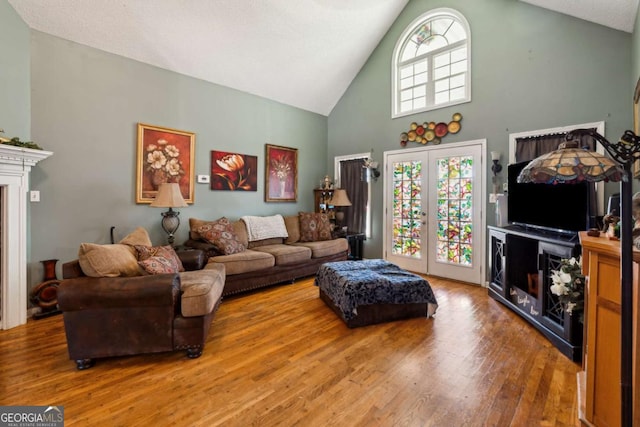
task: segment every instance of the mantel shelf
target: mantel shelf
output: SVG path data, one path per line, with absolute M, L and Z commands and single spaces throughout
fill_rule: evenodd
M 47 151 L 14 146 L 4 144 L 0 144 L 0 164 L 21 165 L 28 166 L 30 167 L 47 158 L 54 154 L 53 152 Z

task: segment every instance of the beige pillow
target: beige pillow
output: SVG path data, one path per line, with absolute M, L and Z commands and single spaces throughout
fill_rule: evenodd
M 300 221 L 298 215 L 293 215 L 284 217 L 285 225 L 288 235 L 285 242 L 288 244 L 298 242 L 300 239 Z
M 231 224 L 238 239 L 243 246 L 248 247 L 248 235 L 246 227 L 246 224 L 241 220 L 236 220 L 231 223 Z
M 123 238 L 118 244 L 124 244 L 132 246 L 137 245 L 148 246 L 152 246 L 148 232 L 142 227 L 138 227 L 132 232 L 128 235 Z
M 147 230 L 142 227 L 138 227 L 133 231 L 122 239 L 118 244 L 105 245 L 101 245 L 90 243 L 81 243 L 78 255 L 80 265 L 85 275 L 92 277 L 105 277 L 136 276 L 141 275 L 141 271 L 137 261 L 137 252 L 133 245 L 152 246 Z
M 136 250 L 131 246 L 124 244 L 101 245 L 90 243 L 81 243 L 78 255 L 80 266 L 85 275 L 92 277 L 105 277 L 136 276 L 141 275 L 140 269 L 137 260 Z

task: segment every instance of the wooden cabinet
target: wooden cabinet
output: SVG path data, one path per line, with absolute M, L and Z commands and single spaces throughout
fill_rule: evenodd
M 335 217 L 334 206 L 330 205 L 330 201 L 333 195 L 333 189 L 314 189 L 314 211 L 317 213 L 326 213 L 330 216 L 328 217 L 333 220 Z
M 563 354 L 575 361 L 581 360 L 583 332 L 578 315 L 570 315 L 564 311 L 557 297 L 550 290 L 551 282 L 550 271 L 559 269 L 561 259 L 580 255 L 580 247 L 576 236 L 566 236 L 555 233 L 539 233 L 527 231 L 515 226 L 489 228 L 488 234 L 490 257 L 490 272 L 489 295 L 512 309 L 550 340 Z
M 584 425 L 601 426 L 619 426 L 621 422 L 621 382 L 620 378 L 621 364 L 621 289 L 620 266 L 620 242 L 610 240 L 604 236 L 598 237 L 587 236 L 586 232 L 580 232 L 580 238 L 583 250 L 583 272 L 588 278 L 585 296 L 585 349 L 583 361 L 583 372 L 579 373 L 580 417 Z M 636 336 L 638 328 L 638 295 L 637 291 L 638 273 L 637 254 L 634 254 L 634 308 L 633 322 L 634 348 L 636 348 Z M 638 359 L 634 351 L 634 379 L 633 383 L 634 425 L 640 425 L 639 398 L 638 393 L 636 369 Z

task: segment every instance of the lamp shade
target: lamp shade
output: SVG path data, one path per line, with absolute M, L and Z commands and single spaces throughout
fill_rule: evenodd
M 335 189 L 333 193 L 333 195 L 331 199 L 330 204 L 334 206 L 351 206 L 351 203 L 348 197 L 346 190 L 342 189 Z
M 149 206 L 156 207 L 172 208 L 179 207 L 186 207 L 188 206 L 183 197 L 178 183 L 161 183 L 158 192 L 154 201 Z
M 545 154 L 533 160 L 523 169 L 518 177 L 518 182 L 523 183 L 527 182 L 552 184 L 561 183 L 572 183 L 584 181 L 594 182 L 603 181 L 621 181 L 624 171 L 615 161 L 603 154 L 579 148 L 577 142 L 573 141 L 561 143 L 557 150 Z

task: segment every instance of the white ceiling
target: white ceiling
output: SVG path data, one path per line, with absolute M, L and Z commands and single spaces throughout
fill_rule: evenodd
M 324 115 L 328 115 L 409 0 L 47 0 L 8 0 L 25 22 L 33 29 L 82 44 L 207 81 L 243 91 Z M 639 0 L 520 0 L 632 33 Z
M 627 32 L 632 33 L 638 8 L 638 4 L 639 0 L 521 0 L 521 1 L 569 15 L 616 29 Z

